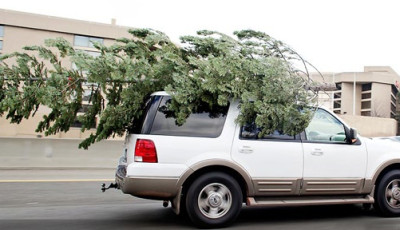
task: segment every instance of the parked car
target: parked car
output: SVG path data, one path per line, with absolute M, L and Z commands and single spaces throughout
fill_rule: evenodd
M 210 109 L 205 105 L 202 111 L 191 114 L 183 125 L 177 125 L 167 106 L 171 98 L 166 92 L 156 92 L 149 99 L 141 122 L 136 123 L 126 138 L 124 150 L 116 174 L 116 185 L 124 193 L 143 198 L 163 200 L 165 204 L 171 203 L 173 209 L 177 214 L 185 212 L 193 223 L 200 227 L 219 227 L 231 224 L 238 215 L 244 202 L 247 206 L 283 206 L 353 204 L 371 204 L 385 216 L 400 216 L 400 144 L 396 142 L 361 137 L 334 114 L 322 108 L 318 108 L 308 127 L 301 133 L 292 137 L 278 131 L 260 138 L 259 133 L 260 129 L 253 123 L 242 127 L 234 122 L 239 113 L 238 103 L 231 102 L 229 106 Z

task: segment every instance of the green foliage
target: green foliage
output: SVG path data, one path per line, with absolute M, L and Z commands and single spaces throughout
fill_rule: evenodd
M 96 132 L 81 143 L 80 147 L 87 148 L 92 143 L 117 135 L 123 135 L 142 115 L 146 99 L 152 92 L 165 90 L 174 97 L 170 106 L 178 124 L 182 124 L 190 114 L 198 109 L 200 102 L 205 102 L 211 107 L 218 105 L 225 105 L 231 100 L 239 100 L 241 112 L 237 120 L 240 124 L 255 121 L 258 126 L 264 127 L 260 136 L 278 129 L 290 134 L 299 133 L 307 126 L 312 113 L 308 106 L 313 103 L 310 99 L 314 94 L 307 90 L 307 72 L 302 73 L 294 67 L 293 61 L 305 62 L 292 50 L 282 43 L 261 32 L 246 30 L 235 32 L 236 39 L 214 31 L 199 31 L 197 36 L 185 36 L 181 38 L 182 48 L 173 44 L 166 35 L 160 32 L 147 29 L 129 30 L 133 38 L 121 38 L 114 44 L 108 47 L 98 43 L 93 44 L 100 52 L 100 56 L 94 57 L 82 51 L 76 50 L 63 38 L 46 40 L 46 47 L 40 46 L 25 47 L 26 53 L 14 53 L 1 56 L 0 73 L 0 115 L 5 115 L 13 123 L 18 123 L 34 115 L 41 104 L 51 109 L 39 124 L 36 131 L 49 135 L 68 131 L 72 123 L 77 119 L 82 123 L 82 131 L 88 130 L 98 121 Z M 89 88 L 91 92 L 89 101 L 91 106 L 85 113 L 78 113 L 82 107 L 84 88 Z M 64 63 L 69 60 L 73 62 L 76 68 L 72 68 Z

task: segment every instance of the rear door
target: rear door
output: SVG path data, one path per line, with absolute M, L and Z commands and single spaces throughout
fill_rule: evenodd
M 237 128 L 232 150 L 232 159 L 244 167 L 252 178 L 256 196 L 276 196 L 295 195 L 299 193 L 300 186 L 303 172 L 303 152 L 302 145 L 299 136 L 290 136 L 283 134 L 278 131 L 270 135 L 259 138 L 258 135 L 259 129 L 253 124 Z

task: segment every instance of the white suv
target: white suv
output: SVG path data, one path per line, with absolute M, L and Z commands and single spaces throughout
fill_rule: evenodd
M 211 112 L 206 106 L 200 111 L 191 115 L 182 126 L 177 125 L 166 106 L 171 98 L 166 92 L 156 92 L 149 99 L 143 119 L 133 127 L 126 139 L 124 153 L 120 160 L 116 175 L 117 186 L 125 193 L 144 198 L 163 200 L 165 205 L 170 200 L 175 213 L 185 212 L 198 227 L 218 227 L 232 223 L 238 215 L 244 202 L 248 206 L 286 206 L 340 204 L 373 204 L 384 216 L 400 216 L 400 144 L 390 140 L 380 140 L 360 137 L 339 118 L 330 112 L 321 108 L 317 110 L 309 126 L 301 134 L 294 136 L 286 135 L 278 131 L 263 137 L 258 136 L 260 129 L 253 124 L 242 126 L 236 124 L 235 120 L 239 112 L 237 103 L 232 103 L 227 107 L 213 108 Z

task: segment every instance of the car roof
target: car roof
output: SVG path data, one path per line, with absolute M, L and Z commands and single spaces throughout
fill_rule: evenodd
M 158 91 L 153 93 L 152 92 L 151 96 L 170 96 L 170 94 L 169 94 L 165 91 Z

